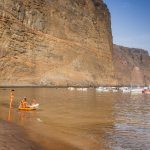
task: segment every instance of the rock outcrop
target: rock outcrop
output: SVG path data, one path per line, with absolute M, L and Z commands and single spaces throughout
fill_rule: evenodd
M 115 72 L 115 78 L 117 79 L 118 83 L 118 85 L 126 85 L 128 86 L 133 85 L 138 86 L 143 85 L 141 86 L 146 86 L 150 85 L 150 57 L 147 51 L 140 49 L 131 48 L 115 45 L 113 47 L 113 57 Z
M 65 86 L 70 85 L 75 86 L 102 85 L 115 84 L 112 57 L 112 38 L 110 20 L 110 15 L 106 5 L 101 0 L 31 0 L 1 0 L 0 3 L 0 86 L 16 85 L 19 86 L 33 85 L 44 86 L 42 85 L 51 86 Z

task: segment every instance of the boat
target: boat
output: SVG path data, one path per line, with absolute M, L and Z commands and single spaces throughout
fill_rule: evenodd
M 113 91 L 114 93 L 119 91 L 116 89 L 112 89 L 112 93 Z
M 36 110 L 36 108 L 33 108 L 27 107 L 25 108 L 18 108 L 18 110 L 31 111 Z
M 124 93 L 130 93 L 131 91 L 132 90 L 128 87 L 120 87 L 122 88 L 118 88 Z
M 125 93 L 130 93 L 132 91 L 129 89 L 123 89 L 122 92 Z
M 109 88 L 105 87 L 103 88 L 103 92 L 109 92 L 110 91 Z
M 28 107 L 25 108 L 19 107 L 18 110 L 30 111 L 37 110 L 39 108 L 39 104 L 37 103 L 35 104 L 33 104 Z
M 132 90 L 131 88 L 131 93 L 136 94 L 142 94 L 143 88 L 133 88 Z
M 96 91 L 101 92 L 103 92 L 103 87 L 98 87 L 97 86 Z
M 75 90 L 80 91 L 87 91 L 87 88 L 78 88 Z
M 95 89 L 97 90 L 95 91 L 102 92 L 110 92 L 110 89 L 106 87 L 99 87 Z
M 142 92 L 142 93 L 149 94 L 150 94 L 150 89 L 144 89 Z
M 68 87 L 68 90 L 72 91 L 76 89 L 73 87 Z

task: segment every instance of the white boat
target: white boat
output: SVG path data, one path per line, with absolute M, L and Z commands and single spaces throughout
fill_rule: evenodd
M 106 87 L 99 87 L 95 89 L 97 90 L 95 91 L 102 92 L 109 92 L 110 90 Z
M 103 92 L 103 87 L 100 87 L 96 88 L 96 91 L 101 92 Z
M 130 93 L 131 91 L 132 90 L 128 87 L 120 87 L 119 89 L 124 93 Z
M 68 90 L 72 91 L 76 88 L 73 87 L 68 87 Z
M 103 91 L 104 92 L 108 92 L 111 91 L 107 88 L 104 88 Z
M 87 91 L 87 88 L 78 88 L 75 90 L 80 91 Z
M 87 88 L 82 88 L 82 91 L 87 91 Z
M 133 88 L 135 89 L 131 89 L 131 93 L 140 94 L 142 94 L 143 88 Z
M 122 92 L 125 93 L 130 93 L 131 91 L 131 89 L 127 88 L 128 89 L 123 89 Z
M 112 92 L 118 92 L 118 90 L 116 89 L 112 89 Z

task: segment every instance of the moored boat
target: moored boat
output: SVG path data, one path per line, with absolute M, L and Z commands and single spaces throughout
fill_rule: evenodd
M 24 107 L 19 107 L 18 110 L 22 110 L 27 111 L 37 110 L 39 108 L 39 104 L 37 103 L 35 104 L 33 104 L 28 107 L 22 108 Z
M 142 92 L 142 93 L 149 94 L 150 94 L 150 89 L 144 89 Z
M 132 90 L 131 88 L 131 93 L 136 94 L 142 94 L 143 88 L 133 88 Z

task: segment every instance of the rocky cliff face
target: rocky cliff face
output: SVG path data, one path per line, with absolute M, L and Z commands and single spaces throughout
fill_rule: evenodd
M 112 38 L 110 20 L 110 15 L 106 5 L 104 4 L 102 0 L 28 0 L 1 0 L 0 3 L 0 86 L 16 85 L 21 86 L 32 85 L 63 86 L 70 86 L 109 85 L 117 84 L 122 85 L 136 84 L 140 85 L 145 83 L 150 85 L 150 58 L 147 52 L 139 49 L 132 49 L 114 45 L 113 50 L 113 56 L 112 53 Z M 114 65 L 115 71 L 113 68 Z
M 0 85 L 47 85 L 51 86 L 82 85 L 115 84 L 112 60 L 112 38 L 110 22 L 110 15 L 106 6 L 102 0 L 28 0 L 1 0 L 0 3 Z
M 150 85 L 150 57 L 147 51 L 141 49 L 129 48 L 121 46 L 115 45 L 113 47 L 113 57 L 115 72 L 115 78 L 117 79 L 118 83 L 118 85 L 134 85 L 138 86 L 143 85 Z

